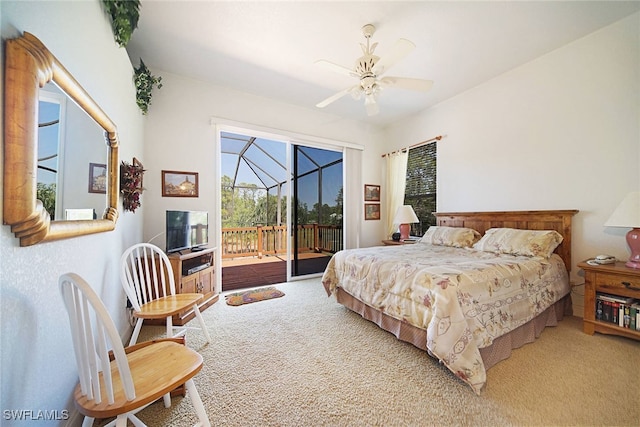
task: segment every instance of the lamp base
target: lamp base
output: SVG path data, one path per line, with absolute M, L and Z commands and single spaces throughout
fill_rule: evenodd
M 640 269 L 640 262 L 628 261 L 625 264 L 625 266 L 631 268 Z
M 402 241 L 409 238 L 410 232 L 410 226 L 407 222 L 407 224 L 400 224 L 399 228 L 400 234 L 400 241 Z
M 631 255 L 629 259 L 625 265 L 630 268 L 640 269 L 640 228 L 634 228 L 628 232 L 626 236 L 626 240 L 631 251 Z

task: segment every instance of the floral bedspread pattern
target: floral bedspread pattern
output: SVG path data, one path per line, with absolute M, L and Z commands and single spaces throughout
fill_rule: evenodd
M 500 255 L 476 250 L 417 243 L 408 245 L 365 248 L 340 251 L 331 258 L 321 281 L 331 296 L 338 286 L 363 302 L 395 318 L 427 331 L 427 352 L 438 359 L 479 394 L 486 383 L 486 371 L 478 349 L 491 345 L 494 339 L 529 321 L 568 293 L 570 289 L 568 274 L 562 260 L 556 254 L 549 258 Z

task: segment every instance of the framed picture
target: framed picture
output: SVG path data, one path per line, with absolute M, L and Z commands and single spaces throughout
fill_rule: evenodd
M 371 185 L 365 184 L 364 189 L 364 200 L 367 201 L 380 201 L 380 185 Z
M 168 171 L 162 170 L 162 197 L 198 197 L 199 193 L 198 180 L 198 173 L 194 172 L 174 171 Z
M 365 220 L 380 220 L 380 204 L 376 203 L 365 203 Z
M 89 166 L 89 180 L 88 193 L 97 193 L 106 194 L 107 180 L 107 171 L 106 164 L 90 163 Z

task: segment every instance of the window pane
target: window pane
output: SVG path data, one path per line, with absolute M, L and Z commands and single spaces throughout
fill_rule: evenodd
M 420 147 L 414 148 L 409 151 L 408 158 L 405 197 L 404 203 L 412 206 L 420 222 L 411 225 L 411 235 L 422 236 L 430 226 L 436 224 L 436 219 L 433 213 L 436 209 L 436 176 L 437 144 L 434 142 Z

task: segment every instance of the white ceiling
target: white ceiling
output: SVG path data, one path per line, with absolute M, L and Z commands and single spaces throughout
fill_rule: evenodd
M 361 53 L 360 43 L 365 41 L 361 31 L 363 25 L 370 23 L 377 27 L 371 42 L 379 42 L 375 53 L 383 58 L 399 38 L 410 39 L 417 47 L 391 70 L 388 75 L 434 80 L 433 88 L 425 93 L 388 88 L 379 97 L 380 114 L 367 117 L 362 101 L 346 96 L 323 109 L 326 113 L 382 126 L 416 113 L 599 29 L 640 10 L 639 1 L 366 1 L 231 1 L 141 0 L 139 25 L 126 49 L 135 67 L 141 58 L 159 76 L 164 71 L 313 109 L 318 102 L 356 83 L 357 79 L 327 70 L 313 62 L 323 59 L 351 68 Z

